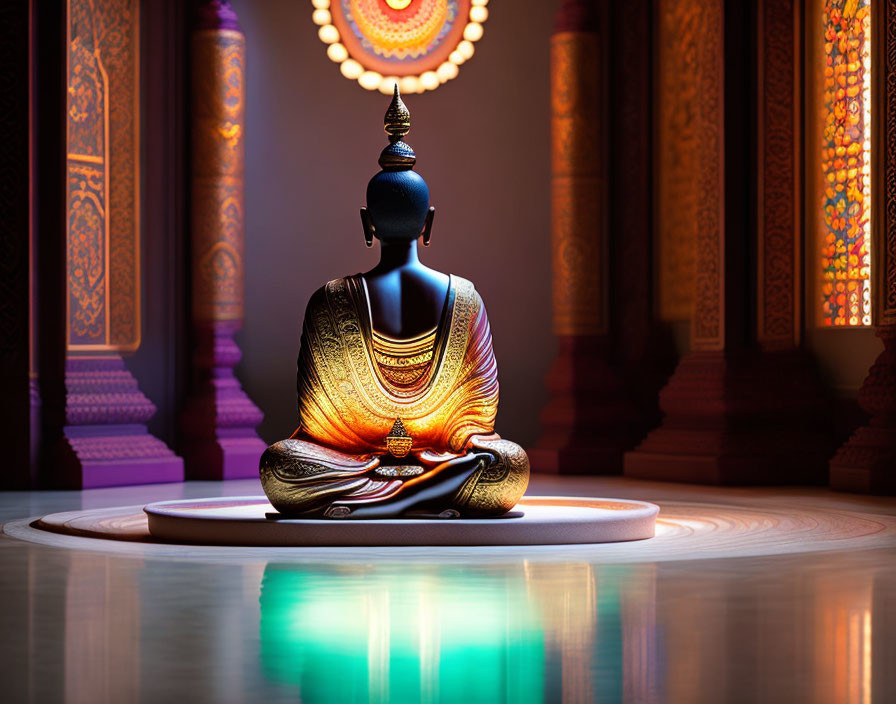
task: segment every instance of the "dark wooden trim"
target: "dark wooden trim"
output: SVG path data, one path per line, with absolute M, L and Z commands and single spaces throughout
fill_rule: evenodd
M 32 416 L 26 409 L 31 409 L 29 375 L 31 364 L 30 324 L 31 313 L 30 280 L 30 135 L 30 3 L 26 0 L 16 0 L 0 4 L 0 82 L 3 86 L 0 96 L 0 179 L 0 222 L 3 228 L 0 243 L 0 443 L 6 455 L 5 466 L 0 471 L 0 488 L 25 488 L 30 485 Z

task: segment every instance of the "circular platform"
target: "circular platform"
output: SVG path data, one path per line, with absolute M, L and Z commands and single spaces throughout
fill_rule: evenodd
M 603 480 L 614 493 L 644 496 L 661 507 L 652 539 L 599 544 L 441 546 L 437 551 L 427 546 L 268 547 L 237 545 L 186 544 L 161 540 L 151 535 L 143 503 L 86 508 L 8 521 L 0 529 L 4 536 L 55 548 L 90 551 L 152 559 L 252 564 L 275 560 L 296 563 L 340 563 L 397 561 L 401 563 L 496 564 L 526 560 L 540 562 L 597 562 L 604 564 L 686 561 L 792 555 L 832 551 L 852 551 L 896 547 L 896 513 L 890 500 L 871 500 L 833 494 L 819 490 L 796 490 L 728 489 L 640 483 L 630 486 L 621 481 Z M 231 499 L 215 499 L 219 504 Z
M 406 518 L 367 520 L 309 519 L 273 519 L 268 516 L 275 511 L 264 496 L 171 501 L 148 504 L 145 509 L 150 534 L 158 540 L 206 545 L 319 547 L 324 546 L 459 546 L 593 544 L 647 539 L 654 536 L 658 506 L 643 501 L 591 498 L 525 497 L 507 517 L 486 519 L 424 519 Z

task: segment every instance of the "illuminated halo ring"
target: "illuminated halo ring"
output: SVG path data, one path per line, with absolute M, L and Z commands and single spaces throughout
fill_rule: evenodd
M 340 71 L 346 78 L 357 81 L 363 88 L 391 94 L 396 81 L 402 93 L 422 93 L 436 88 L 457 76 L 459 67 L 474 55 L 474 43 L 483 36 L 483 24 L 488 17 L 487 0 L 311 0 L 314 8 L 312 19 L 319 27 L 318 36 L 327 47 L 327 56 L 340 66 Z

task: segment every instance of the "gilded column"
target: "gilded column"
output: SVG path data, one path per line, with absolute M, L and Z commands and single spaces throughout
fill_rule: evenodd
M 69 0 L 66 21 L 67 38 L 66 145 L 65 181 L 66 293 L 65 426 L 59 461 L 52 463 L 57 483 L 82 488 L 113 485 L 178 481 L 183 478 L 183 462 L 160 440 L 148 433 L 146 424 L 156 411 L 125 364 L 124 357 L 141 346 L 140 139 L 140 90 L 139 37 L 140 3 L 136 0 Z
M 804 190 L 802 175 L 804 111 L 802 107 L 803 3 L 796 0 L 760 0 L 757 9 L 757 153 L 756 190 L 757 194 L 756 291 L 756 350 L 749 360 L 762 381 L 756 384 L 775 411 L 769 415 L 789 432 L 778 441 L 777 453 L 789 455 L 788 475 L 815 481 L 823 479 L 825 463 L 832 452 L 829 402 L 813 356 L 801 343 L 803 330 L 802 207 Z
M 220 479 L 257 476 L 259 457 L 266 447 L 254 430 L 263 415 L 242 389 L 233 371 L 242 356 L 233 336 L 241 328 L 244 312 L 244 182 L 245 128 L 245 40 L 228 0 L 209 0 L 198 7 L 192 39 L 192 196 L 191 205 L 192 309 L 194 344 L 194 380 L 183 418 L 184 452 L 189 478 Z
M 593 336 L 607 333 L 606 302 L 602 285 L 606 272 L 605 211 L 605 156 L 602 144 L 606 122 L 602 97 L 604 85 L 602 55 L 596 2 L 587 0 L 567 1 L 561 6 L 557 25 L 551 39 L 551 166 L 553 301 L 554 333 L 559 336 Z
M 798 350 L 800 281 L 798 249 L 800 245 L 798 144 L 799 104 L 799 26 L 796 4 L 787 0 L 749 5 L 727 0 L 659 0 L 659 58 L 661 66 L 690 57 L 692 70 L 660 83 L 659 102 L 675 120 L 659 119 L 659 201 L 670 193 L 691 192 L 697 197 L 686 202 L 695 228 L 692 249 L 683 259 L 695 261 L 691 298 L 690 352 L 684 356 L 659 397 L 664 420 L 625 460 L 625 475 L 655 479 L 712 483 L 797 483 L 821 481 L 826 450 L 823 396 L 809 360 Z M 754 55 L 757 61 L 756 123 L 744 115 L 746 63 Z M 660 241 L 681 224 L 677 214 L 664 207 L 659 209 L 657 234 Z M 744 241 L 756 247 L 757 268 L 751 267 L 743 249 Z M 758 156 L 746 148 L 755 123 Z M 749 197 L 748 178 L 757 177 L 756 202 Z M 756 45 L 751 47 L 751 12 L 756 12 Z M 753 209 L 760 213 L 754 233 L 747 226 Z M 679 151 L 690 168 L 682 171 L 680 159 L 662 159 Z
M 872 218 L 875 242 L 873 266 L 877 334 L 884 343 L 884 350 L 872 366 L 859 392 L 859 404 L 870 416 L 868 423 L 857 430 L 830 462 L 830 482 L 833 489 L 866 493 L 896 494 L 896 83 L 891 79 L 896 73 L 896 0 L 873 2 L 872 26 L 876 28 L 874 40 L 874 100 L 877 104 L 874 114 L 874 141 L 877 145 L 874 167 L 875 208 Z
M 566 473 L 619 473 L 622 453 L 636 438 L 631 438 L 636 412 L 615 370 L 611 368 L 607 295 L 608 268 L 606 155 L 607 103 L 606 48 L 600 33 L 600 24 L 608 15 L 607 6 L 597 0 L 565 0 L 560 6 L 551 40 L 552 250 L 553 325 L 558 347 L 557 357 L 545 380 L 551 398 L 541 414 L 543 432 L 537 446 L 528 450 L 533 470 Z

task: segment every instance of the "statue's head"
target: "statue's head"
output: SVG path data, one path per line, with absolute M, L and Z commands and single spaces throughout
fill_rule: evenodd
M 422 235 L 427 245 L 434 210 L 429 204 L 429 189 L 423 178 L 413 170 L 416 160 L 414 150 L 402 140 L 410 128 L 410 113 L 401 99 L 396 85 L 392 101 L 385 115 L 384 124 L 390 143 L 381 153 L 379 161 L 382 170 L 371 179 L 367 188 L 367 206 L 360 211 L 368 245 L 372 245 L 373 236 L 387 243 L 409 243 Z

